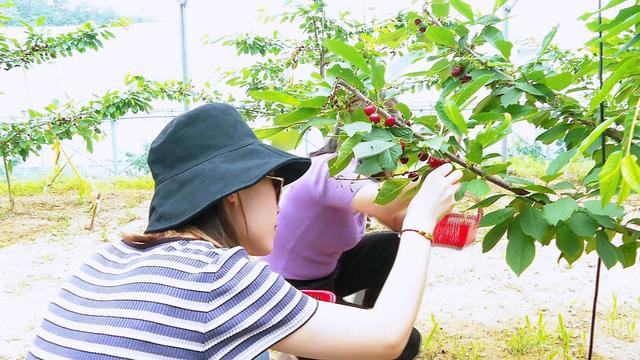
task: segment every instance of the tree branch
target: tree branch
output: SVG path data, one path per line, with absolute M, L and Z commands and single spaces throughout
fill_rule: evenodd
M 518 195 L 529 195 L 528 191 L 524 189 L 514 187 L 499 177 L 492 175 L 488 175 L 481 169 L 468 163 L 464 160 L 449 152 L 442 153 L 450 160 L 476 174 L 490 182 L 491 182 L 498 186 Z M 366 103 L 374 103 L 358 90 L 339 77 L 336 84 L 351 92 L 362 101 Z M 402 118 L 402 114 L 396 117 L 396 126 L 409 128 L 406 120 Z M 376 110 L 387 117 L 394 116 L 381 106 Z M 414 136 L 423 141 L 425 138 L 414 132 Z

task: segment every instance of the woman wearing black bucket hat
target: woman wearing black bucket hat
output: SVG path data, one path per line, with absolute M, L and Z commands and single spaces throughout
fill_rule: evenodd
M 417 313 L 424 288 L 430 247 L 430 233 L 438 219 L 452 208 L 461 173 L 444 164 L 429 175 L 429 187 L 420 189 L 409 206 L 405 219 L 396 261 L 374 307 L 366 310 L 334 304 L 320 303 L 302 294 L 269 269 L 265 262 L 251 262 L 247 255 L 264 255 L 270 251 L 275 233 L 277 202 L 281 186 L 297 179 L 308 169 L 310 162 L 260 143 L 233 107 L 222 104 L 208 104 L 181 115 L 168 124 L 153 142 L 149 156 L 149 163 L 156 185 L 145 235 L 129 235 L 97 252 L 73 275 L 50 305 L 27 359 L 42 359 L 132 359 L 251 359 L 272 348 L 282 352 L 313 358 L 393 358 L 399 354 L 407 340 Z

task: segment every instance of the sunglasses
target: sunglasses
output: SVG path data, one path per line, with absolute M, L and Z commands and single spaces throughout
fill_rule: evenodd
M 280 202 L 279 201 L 282 190 L 284 183 L 284 179 L 280 177 L 268 176 L 264 176 L 267 178 L 271 179 L 275 191 L 276 197 L 276 203 Z

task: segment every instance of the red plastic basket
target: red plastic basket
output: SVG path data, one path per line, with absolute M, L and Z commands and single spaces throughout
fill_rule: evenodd
M 456 213 L 451 213 L 442 218 L 435 227 L 434 231 L 432 245 L 449 247 L 457 249 L 461 249 L 472 243 L 476 237 L 478 229 L 478 224 L 483 215 L 482 209 L 478 209 L 477 215 L 467 215 Z
M 333 292 L 325 290 L 313 290 L 308 289 L 304 290 L 301 290 L 301 292 L 319 301 L 334 303 L 336 302 L 336 296 Z

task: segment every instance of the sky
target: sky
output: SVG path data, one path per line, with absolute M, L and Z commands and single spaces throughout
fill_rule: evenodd
M 40 109 L 56 98 L 63 102 L 72 99 L 80 104 L 109 89 L 120 89 L 124 88 L 123 79 L 126 73 L 140 74 L 156 80 L 181 79 L 181 69 L 179 26 L 179 6 L 177 0 L 70 0 L 71 4 L 87 3 L 96 7 L 110 7 L 125 16 L 141 16 L 152 20 L 115 31 L 117 38 L 107 42 L 99 52 L 91 52 L 37 66 L 27 71 L 0 72 L 0 117 L 20 116 L 26 108 Z M 238 57 L 232 48 L 204 44 L 203 35 L 214 39 L 237 33 L 271 34 L 275 26 L 283 36 L 296 36 L 295 26 L 266 25 L 258 21 L 260 14 L 278 14 L 284 9 L 284 0 L 241 0 L 235 1 L 187 0 L 186 22 L 187 50 L 189 76 L 199 83 L 210 82 L 215 85 L 220 76 L 216 69 L 237 69 L 256 60 L 246 56 Z M 508 25 L 508 39 L 515 43 L 514 49 L 533 42 L 539 42 L 555 24 L 561 25 L 554 41 L 563 48 L 577 49 L 591 36 L 577 16 L 595 9 L 598 2 L 581 0 L 518 0 L 512 12 Z M 349 11 L 352 18 L 366 21 L 375 18 L 383 18 L 396 13 L 402 9 L 419 9 L 423 1 L 401 0 L 390 1 L 374 0 L 328 0 L 327 16 L 336 16 L 343 11 Z M 167 120 L 151 118 L 144 124 L 123 121 L 117 128 L 117 154 L 121 159 L 126 152 L 141 152 L 144 145 L 150 142 Z M 94 162 L 103 163 L 112 160 L 112 142 L 103 140 L 89 159 L 81 160 L 88 164 Z M 492 9 L 494 0 L 469 0 L 472 6 L 485 12 Z M 43 156 L 29 160 L 35 167 L 50 164 L 51 158 L 45 152 Z M 419 94 L 403 100 L 411 105 L 424 103 L 429 98 Z M 181 105 L 166 103 L 155 107 L 167 110 L 180 111 Z M 17 37 L 22 30 L 18 28 L 4 28 L 3 31 Z M 83 144 L 74 141 L 71 145 L 81 153 Z M 107 123 L 104 130 L 108 135 L 111 130 Z M 67 30 L 58 28 L 51 32 Z

